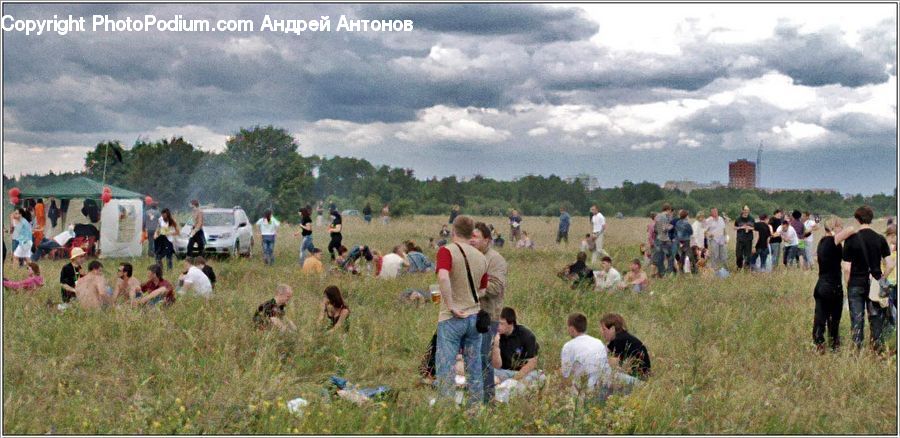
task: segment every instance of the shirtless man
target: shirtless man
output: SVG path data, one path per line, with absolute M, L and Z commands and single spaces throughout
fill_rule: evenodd
M 205 235 L 203 230 L 204 220 L 203 214 L 199 206 L 199 201 L 195 199 L 191 201 L 192 210 L 193 226 L 191 230 L 190 237 L 187 246 L 187 256 L 191 257 L 204 254 L 205 245 Z
M 107 304 L 111 301 L 111 297 L 107 293 L 107 284 L 102 272 L 102 265 L 99 261 L 95 260 L 88 265 L 88 273 L 77 281 L 75 291 L 78 303 L 85 309 L 100 309 L 103 305 Z
M 139 293 L 140 293 L 141 285 L 139 280 L 133 277 L 133 267 L 130 263 L 124 262 L 119 265 L 117 273 L 117 279 L 114 291 L 113 302 L 117 302 L 120 297 L 127 299 L 129 302 L 134 300 Z

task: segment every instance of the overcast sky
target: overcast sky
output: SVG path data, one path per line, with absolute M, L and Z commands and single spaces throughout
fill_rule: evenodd
M 414 168 L 418 177 L 479 174 L 504 180 L 527 174 L 594 174 L 605 188 L 627 180 L 661 183 L 671 179 L 727 182 L 727 161 L 755 157 L 759 142 L 763 143 L 762 185 L 783 188 L 833 188 L 842 192 L 889 193 L 896 187 L 897 120 L 896 5 L 778 4 L 687 5 L 646 4 L 538 5 L 531 4 L 365 5 L 326 4 L 128 5 L 4 4 L 3 13 L 19 19 L 72 15 L 87 17 L 89 32 L 35 36 L 3 32 L 3 172 L 9 174 L 81 169 L 86 151 L 101 141 L 117 139 L 130 147 L 138 137 L 152 140 L 179 135 L 208 151 L 222 151 L 226 137 L 241 127 L 271 124 L 288 129 L 298 140 L 302 154 L 355 156 L 380 164 Z M 252 19 L 256 33 L 90 32 L 91 15 L 172 18 L 176 13 L 190 19 Z M 264 15 L 283 19 L 331 17 L 332 31 L 297 35 L 259 31 Z M 415 23 L 413 32 L 336 32 L 339 15 L 363 19 L 410 19 Z

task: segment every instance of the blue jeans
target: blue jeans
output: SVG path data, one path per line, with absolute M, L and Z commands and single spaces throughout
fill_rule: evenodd
M 792 264 L 799 265 L 799 248 L 796 246 L 785 246 L 784 249 L 783 265 L 788 266 Z
M 672 244 L 670 241 L 662 241 L 657 239 L 654 244 L 655 249 L 654 254 L 654 261 L 657 268 L 657 275 L 662 276 L 667 272 L 665 262 L 667 256 L 670 260 L 670 264 L 675 263 L 671 256 Z
M 155 253 L 155 240 L 153 237 L 156 231 L 155 229 L 151 231 L 148 228 L 147 232 L 148 252 L 148 256 L 153 257 L 154 257 Z
M 300 263 L 301 268 L 306 258 L 311 250 L 315 249 L 313 242 L 312 236 L 311 234 L 307 236 L 304 236 L 302 241 L 300 251 Z
M 464 359 L 466 370 L 466 379 L 470 406 L 483 402 L 483 387 L 481 351 L 482 334 L 476 331 L 476 315 L 472 315 L 465 318 L 452 318 L 438 323 L 437 336 L 436 371 L 438 381 L 439 395 L 445 398 L 452 398 L 455 384 L 454 379 L 455 374 L 454 369 L 455 359 L 461 344 L 464 348 Z
M 274 255 L 275 239 L 275 235 L 262 235 L 262 246 L 264 263 L 269 265 L 274 264 Z
M 782 242 L 777 242 L 775 243 L 770 243 L 770 253 L 772 260 L 771 265 L 772 269 L 776 268 L 780 260 L 781 252 L 781 248 Z
M 499 322 L 493 320 L 490 325 L 490 330 L 486 333 L 482 334 L 481 353 L 481 357 L 482 369 L 484 377 L 483 387 L 484 391 L 484 402 L 488 403 L 493 399 L 495 394 L 494 371 L 491 360 L 492 340 L 497 333 Z
M 769 252 L 768 246 L 761 248 L 757 248 L 755 253 L 751 257 L 750 261 L 751 269 L 753 269 L 756 263 L 757 259 L 759 259 L 760 263 L 759 271 L 764 272 L 768 269 L 766 265 Z
M 867 314 L 870 328 L 870 342 L 876 349 L 880 349 L 883 344 L 883 340 L 882 333 L 884 328 L 885 318 L 885 309 L 881 308 L 868 298 L 869 285 L 868 280 L 864 286 L 858 285 L 849 286 L 847 295 L 849 312 L 851 321 L 851 333 L 852 341 L 858 349 L 862 346 L 865 322 L 864 315 Z

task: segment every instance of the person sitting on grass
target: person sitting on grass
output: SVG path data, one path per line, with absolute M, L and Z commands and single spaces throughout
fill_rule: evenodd
M 209 278 L 202 271 L 194 259 L 188 257 L 183 260 L 184 273 L 179 278 L 179 282 L 181 286 L 179 293 L 193 292 L 196 295 L 208 298 L 212 295 L 212 285 Z
M 567 332 L 572 339 L 564 344 L 561 351 L 561 372 L 563 379 L 563 384 L 577 392 L 597 394 L 602 402 L 613 392 L 629 392 L 632 386 L 639 380 L 620 372 L 615 372 L 611 367 L 608 359 L 607 348 L 600 340 L 586 334 L 588 324 L 586 316 L 580 313 L 572 313 L 567 319 Z
M 322 252 L 320 248 L 314 248 L 309 251 L 309 255 L 304 261 L 302 268 L 302 272 L 307 275 L 312 274 L 320 274 L 324 271 L 324 267 L 321 261 Z
M 198 256 L 193 259 L 195 263 L 207 277 L 209 279 L 212 289 L 215 289 L 216 279 L 216 275 L 212 267 L 208 265 L 205 258 L 201 256 Z
M 285 307 L 292 297 L 293 293 L 291 287 L 286 284 L 279 284 L 276 288 L 276 292 L 275 297 L 259 305 L 253 317 L 254 323 L 259 330 L 265 330 L 274 326 L 283 332 L 289 330 L 293 331 L 297 329 L 292 321 L 285 316 Z
M 404 252 L 404 247 L 401 245 L 397 245 L 392 250 L 392 252 L 385 255 L 381 258 L 381 266 L 378 273 L 376 274 L 378 278 L 385 279 L 390 279 L 397 278 L 403 267 L 409 267 L 410 265 Z
M 340 289 L 336 286 L 332 285 L 325 288 L 324 293 L 324 298 L 322 304 L 323 308 L 319 316 L 318 322 L 320 325 L 327 316 L 330 322 L 329 332 L 335 332 L 339 327 L 347 331 L 349 328 L 347 320 L 350 313 L 350 308 L 344 303 Z
M 158 263 L 147 267 L 148 276 L 148 280 L 141 285 L 141 293 L 137 295 L 133 305 L 144 305 L 148 304 L 154 306 L 161 302 L 167 306 L 173 304 L 176 300 L 173 285 L 163 278 L 162 266 Z
M 524 382 L 536 379 L 540 373 L 537 369 L 537 357 L 539 350 L 539 345 L 534 334 L 526 327 L 517 323 L 517 316 L 515 310 L 509 307 L 505 307 L 500 311 L 498 330 L 491 343 L 491 364 L 493 368 L 496 383 L 500 383 L 506 380 L 511 379 Z
M 493 241 L 493 246 L 496 248 L 501 248 L 504 246 L 505 242 L 501 234 L 497 234 L 497 236 Z
M 595 288 L 596 291 L 600 291 L 613 292 L 618 285 L 622 280 L 621 274 L 612 266 L 612 259 L 605 255 L 601 260 L 601 269 L 593 271 Z
M 631 291 L 638 292 L 643 292 L 648 290 L 649 286 L 649 277 L 641 270 L 641 262 L 638 258 L 631 261 L 630 269 L 626 274 L 623 281 L 618 286 L 620 290 L 630 289 Z
M 586 260 L 587 254 L 582 251 L 577 254 L 577 260 L 571 265 L 567 266 L 557 273 L 558 277 L 564 280 L 573 282 L 572 289 L 574 289 L 582 285 L 587 281 L 593 280 L 593 272 L 586 264 Z
M 609 362 L 612 368 L 624 370 L 626 374 L 645 381 L 650 375 L 651 367 L 649 352 L 641 341 L 627 331 L 623 317 L 616 313 L 607 313 L 601 318 L 600 323 L 601 336 L 607 344 Z
M 138 279 L 133 277 L 133 267 L 130 263 L 122 262 L 119 266 L 116 274 L 117 278 L 114 290 L 113 301 L 117 301 L 120 297 L 129 301 L 130 302 L 136 299 L 136 297 L 141 293 L 141 285 Z
M 44 281 L 40 273 L 40 268 L 36 262 L 27 262 L 28 276 L 26 279 L 19 281 L 15 281 L 4 279 L 2 283 L 4 288 L 17 292 L 21 291 L 28 292 L 35 292 L 43 286 Z
M 88 273 L 77 281 L 75 286 L 76 300 L 83 309 L 99 309 L 110 302 L 110 295 L 107 294 L 108 287 L 102 272 L 103 264 L 97 260 L 92 260 L 88 266 Z
M 434 266 L 432 262 L 425 256 L 420 248 L 412 241 L 405 241 L 407 261 L 409 262 L 408 273 L 418 273 L 433 272 Z
M 522 233 L 522 237 L 517 243 L 516 247 L 524 249 L 533 249 L 535 248 L 533 240 L 529 236 L 527 232 L 523 230 Z
M 338 254 L 335 260 L 338 269 L 355 274 L 359 274 L 360 270 L 356 262 L 361 258 L 365 258 L 366 261 L 371 262 L 374 260 L 374 255 L 367 245 L 355 245 L 352 250 L 348 250 L 345 246 L 341 245 L 337 249 Z

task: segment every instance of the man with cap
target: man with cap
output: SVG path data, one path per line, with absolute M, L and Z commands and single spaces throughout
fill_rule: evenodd
M 60 275 L 61 294 L 63 303 L 64 304 L 76 298 L 76 293 L 75 288 L 77 280 L 84 275 L 82 268 L 86 255 L 85 251 L 79 247 L 74 247 L 70 254 L 70 262 L 63 266 Z

